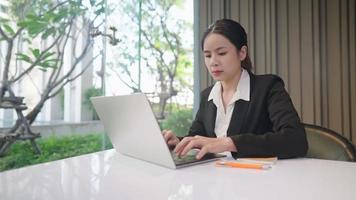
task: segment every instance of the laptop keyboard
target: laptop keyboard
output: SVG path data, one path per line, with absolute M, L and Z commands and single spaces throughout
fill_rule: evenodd
M 220 157 L 224 157 L 224 155 L 219 155 L 211 153 L 208 153 L 199 160 L 197 160 L 195 156 L 196 156 L 199 151 L 194 149 L 190 150 L 185 156 L 181 157 L 178 157 L 172 150 L 171 153 L 172 157 L 174 161 L 177 166 L 180 165 L 184 164 L 193 163 L 199 161 L 211 159 Z
M 172 156 L 173 159 L 177 166 L 178 165 L 188 163 L 195 162 L 197 159 L 196 160 L 195 155 L 186 155 L 182 157 L 178 157 L 174 152 L 171 152 Z

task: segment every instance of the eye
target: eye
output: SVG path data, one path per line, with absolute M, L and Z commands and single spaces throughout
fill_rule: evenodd
M 227 54 L 227 52 L 222 52 L 218 53 L 218 55 L 223 56 Z
M 212 56 L 209 54 L 205 54 L 205 56 L 204 54 L 205 58 L 210 58 Z

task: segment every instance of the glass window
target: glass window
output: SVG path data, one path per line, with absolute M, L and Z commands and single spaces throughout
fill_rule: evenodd
M 192 119 L 193 89 L 193 1 L 186 0 L 166 1 L 153 0 L 149 1 L 138 0 L 134 1 L 125 0 L 121 1 L 108 0 L 58 1 L 37 0 L 11 1 L 1 1 L 0 30 L 0 77 L 2 81 L 0 100 L 0 149 L 2 149 L 0 160 L 0 171 L 16 168 L 37 163 L 46 162 L 112 148 L 110 141 L 105 135 L 103 128 L 90 102 L 90 97 L 104 95 L 116 95 L 143 92 L 148 96 L 162 128 L 171 129 L 181 136 L 186 134 Z M 22 141 L 12 140 L 12 138 L 35 138 L 35 144 L 26 139 Z M 42 153 L 36 155 L 36 149 Z

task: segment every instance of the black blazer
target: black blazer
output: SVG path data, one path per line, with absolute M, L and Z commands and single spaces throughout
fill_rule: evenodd
M 302 125 L 288 93 L 285 89 L 282 79 L 275 75 L 255 75 L 250 73 L 250 101 L 240 100 L 236 101 L 231 120 L 227 132 L 227 136 L 232 138 L 238 153 L 231 153 L 235 157 L 264 156 L 276 156 L 279 158 L 288 158 L 304 156 L 307 152 L 308 146 L 304 127 Z M 188 136 L 200 135 L 210 137 L 217 137 L 214 132 L 216 115 L 217 108 L 212 100 L 208 101 L 209 95 L 213 85 L 201 92 L 201 100 L 199 109 L 190 129 Z

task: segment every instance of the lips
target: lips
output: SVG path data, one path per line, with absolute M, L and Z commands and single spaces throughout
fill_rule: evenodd
M 221 75 L 220 74 L 224 71 L 220 70 L 216 70 L 212 71 L 212 74 L 215 76 Z

